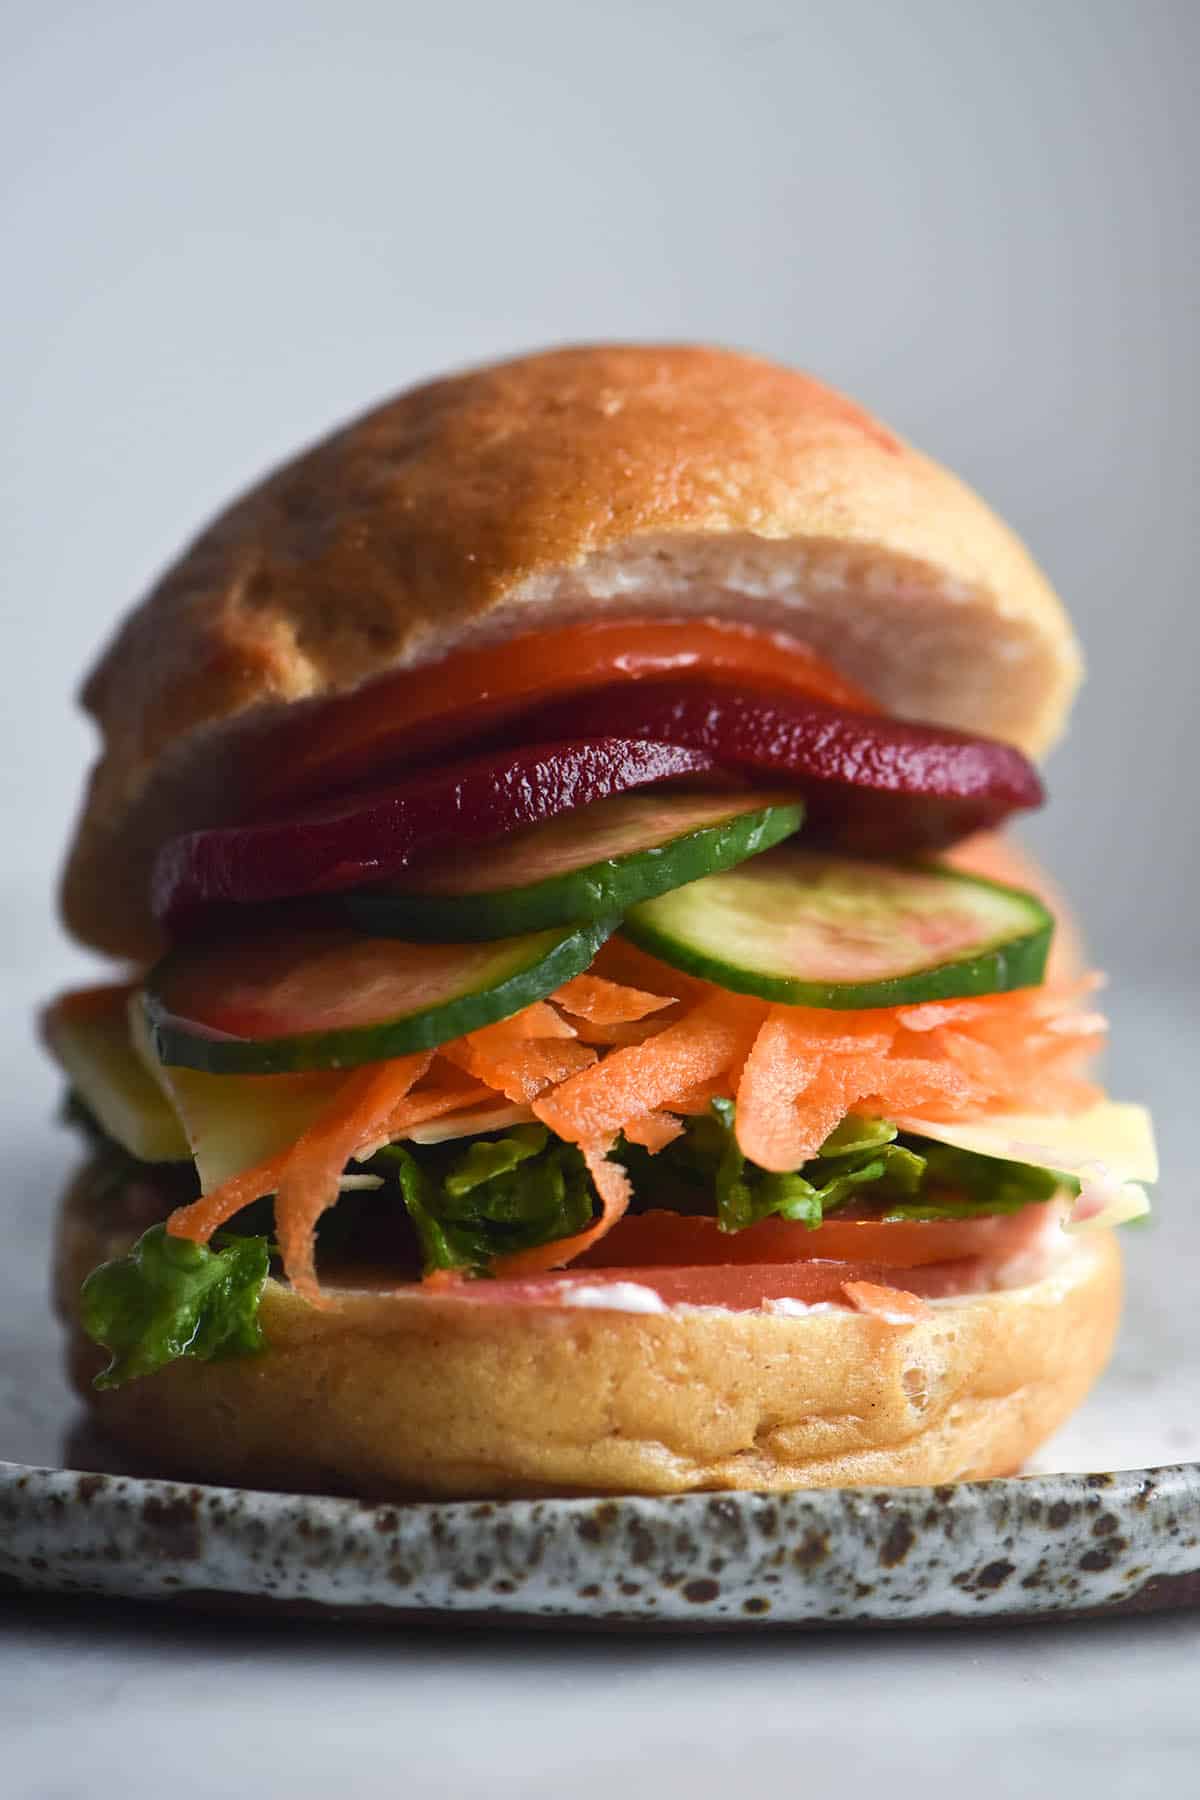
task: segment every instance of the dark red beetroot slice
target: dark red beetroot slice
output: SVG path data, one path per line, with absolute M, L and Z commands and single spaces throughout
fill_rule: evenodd
M 805 840 L 872 854 L 890 854 L 942 847 L 980 829 L 992 829 L 1011 813 L 1041 805 L 1045 795 L 1037 771 L 1019 749 L 993 740 L 927 725 L 854 712 L 816 700 L 741 694 L 724 687 L 670 684 L 613 687 L 538 710 L 522 719 L 520 730 L 545 742 L 560 732 L 576 736 L 600 729 L 703 750 L 722 766 L 780 778 L 806 796 Z
M 342 891 L 395 875 L 413 859 L 453 844 L 469 844 L 546 820 L 566 810 L 650 784 L 715 770 L 708 753 L 684 746 L 629 740 L 599 733 L 585 740 L 493 751 L 443 769 L 427 770 L 392 785 L 307 808 L 281 820 L 191 833 L 168 842 L 157 857 L 151 899 L 156 917 L 175 930 L 189 926 L 205 909 Z

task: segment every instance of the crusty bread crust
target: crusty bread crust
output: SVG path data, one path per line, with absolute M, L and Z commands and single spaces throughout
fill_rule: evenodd
M 1120 1256 L 1111 1232 L 1075 1241 L 1050 1274 L 1031 1285 L 933 1305 L 934 1318 L 906 1329 L 841 1309 L 795 1317 L 707 1308 L 656 1314 L 482 1303 L 425 1295 L 343 1291 L 338 1306 L 317 1311 L 272 1280 L 261 1313 L 270 1349 L 259 1357 L 203 1365 L 184 1362 L 113 1392 L 97 1394 L 88 1383 L 104 1359 L 77 1329 L 77 1295 L 83 1275 L 130 1240 L 97 1222 L 85 1176 L 67 1200 L 59 1242 L 58 1295 L 71 1329 L 71 1374 L 110 1436 L 155 1470 L 191 1479 L 385 1497 L 470 1497 L 935 1483 L 1013 1473 L 1078 1405 L 1109 1357 L 1120 1306 Z
M 457 646 L 598 613 L 704 612 L 793 630 L 897 714 L 991 733 L 1036 753 L 1057 734 L 1079 675 L 1079 655 L 1061 605 L 1019 542 L 966 487 L 839 394 L 807 376 L 757 358 L 702 346 L 565 348 L 477 370 L 402 393 L 273 473 L 208 527 L 128 618 L 87 682 L 83 697 L 104 738 L 62 889 L 67 923 L 80 938 L 121 955 L 148 956 L 158 942 L 147 908 L 148 863 L 165 834 L 228 819 L 241 759 L 283 706 L 314 704 L 393 670 L 441 657 Z

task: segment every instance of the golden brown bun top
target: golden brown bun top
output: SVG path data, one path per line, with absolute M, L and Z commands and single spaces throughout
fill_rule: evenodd
M 149 860 L 166 834 L 228 819 L 239 748 L 283 706 L 344 692 L 388 671 L 440 657 L 459 644 L 604 612 L 710 613 L 790 628 L 897 714 L 987 732 L 1038 753 L 1058 732 L 1079 675 L 1079 654 L 1060 603 L 1019 542 L 967 488 L 848 400 L 808 376 L 749 355 L 697 346 L 607 346 L 556 349 L 412 388 L 342 429 L 265 479 L 208 527 L 128 618 L 85 685 L 84 698 L 105 739 L 63 885 L 66 920 L 79 937 L 120 954 L 145 955 L 156 946 L 145 898 Z

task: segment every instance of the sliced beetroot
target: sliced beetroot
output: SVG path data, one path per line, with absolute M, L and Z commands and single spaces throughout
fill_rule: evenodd
M 701 750 L 724 768 L 785 781 L 806 799 L 805 842 L 830 844 L 867 854 L 892 854 L 944 846 L 981 829 L 992 829 L 1011 813 L 1041 805 L 1045 795 L 1036 769 L 1017 748 L 994 740 L 933 726 L 855 712 L 817 700 L 744 694 L 717 685 L 640 684 L 614 687 L 539 709 L 522 720 L 520 730 L 543 741 L 569 731 L 576 736 L 600 729 Z
M 391 785 L 309 807 L 280 820 L 190 833 L 168 842 L 158 856 L 153 876 L 152 901 L 156 917 L 175 931 L 190 927 L 211 909 L 342 891 L 394 876 L 415 860 L 454 845 L 485 841 L 612 795 L 692 775 L 712 775 L 715 766 L 707 752 L 685 746 L 625 739 L 601 732 L 585 740 L 494 750 L 446 768 L 424 770 Z

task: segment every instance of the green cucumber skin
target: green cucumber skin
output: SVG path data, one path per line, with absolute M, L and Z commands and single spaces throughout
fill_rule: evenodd
M 493 987 L 393 1021 L 274 1039 L 256 1040 L 211 1035 L 172 1014 L 147 984 L 142 1000 L 155 1053 L 165 1065 L 186 1067 L 212 1074 L 245 1075 L 284 1074 L 323 1069 L 348 1069 L 431 1048 L 517 1013 L 586 969 L 619 921 L 608 918 L 566 935 L 547 955 L 517 970 Z
M 914 863 L 913 869 L 1020 898 L 1037 923 L 1031 931 L 986 951 L 901 976 L 858 983 L 810 982 L 745 970 L 695 950 L 670 933 L 630 915 L 622 922 L 621 933 L 638 947 L 682 971 L 721 987 L 781 1004 L 832 1010 L 865 1010 L 942 1000 L 979 997 L 1042 984 L 1054 930 L 1054 918 L 1035 896 L 985 878 Z
M 632 906 L 731 867 L 775 846 L 801 828 L 804 807 L 789 803 L 742 815 L 683 835 L 656 848 L 611 858 L 519 888 L 459 896 L 445 895 L 350 893 L 342 901 L 350 923 L 373 936 L 399 936 L 410 941 L 484 941 L 565 925 L 578 924 L 623 914 Z

